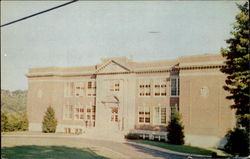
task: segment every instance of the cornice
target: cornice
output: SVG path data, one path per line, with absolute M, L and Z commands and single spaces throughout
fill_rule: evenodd
M 74 72 L 76 73 L 73 72 L 69 73 L 59 72 L 45 72 L 41 73 L 41 72 L 39 73 L 28 73 L 27 72 L 26 77 L 30 78 L 37 77 L 68 77 L 83 76 L 87 76 L 92 75 L 95 73 L 93 72 L 76 72 L 78 73 Z
M 225 66 L 224 64 L 218 64 L 220 65 L 216 64 L 211 64 L 213 65 L 198 65 L 184 66 L 180 66 L 178 67 L 180 71 L 181 70 L 190 70 L 205 69 L 212 69 L 221 68 Z
M 184 70 L 192 70 L 211 69 L 217 69 L 221 68 L 226 65 L 222 64 L 218 65 L 219 64 L 214 64 L 210 65 L 201 65 L 179 66 L 175 66 L 171 68 L 163 68 L 159 69 L 145 68 L 140 70 L 136 69 L 133 72 L 132 70 L 127 72 L 116 72 L 100 73 L 92 71 L 84 72 L 44 72 L 32 73 L 28 73 L 27 72 L 26 77 L 30 78 L 39 77 L 76 77 L 83 76 L 102 75 L 109 75 L 128 74 L 144 74 L 159 73 L 174 72 L 178 72 Z

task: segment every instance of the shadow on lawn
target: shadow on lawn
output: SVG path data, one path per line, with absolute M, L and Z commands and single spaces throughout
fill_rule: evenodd
M 27 146 L 23 146 L 7 147 L 3 147 L 1 150 L 1 157 L 5 159 L 76 159 L 80 158 L 93 159 L 107 159 L 106 157 L 100 156 L 98 155 L 90 149 L 88 148 L 75 148 L 63 146 L 43 146 L 29 145 Z
M 187 159 L 188 157 L 188 155 L 180 155 L 164 152 L 160 152 L 162 151 L 154 150 L 149 148 L 143 147 L 145 146 L 135 145 L 130 143 L 126 143 L 126 144 L 131 146 L 135 148 L 139 151 L 150 155 L 154 157 L 160 157 L 166 159 Z M 206 159 L 206 157 L 196 157 L 192 156 L 192 159 Z M 208 158 L 210 158 L 209 156 Z

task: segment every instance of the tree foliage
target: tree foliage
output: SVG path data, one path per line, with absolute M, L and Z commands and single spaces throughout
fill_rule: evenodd
M 47 109 L 47 110 L 43 119 L 42 126 L 42 131 L 46 133 L 55 133 L 57 125 L 57 121 L 55 117 L 55 113 L 53 108 L 50 105 Z
M 184 144 L 184 126 L 183 126 L 181 121 L 180 120 L 180 115 L 178 111 L 175 111 L 171 117 L 171 119 L 169 123 L 168 124 L 167 128 L 168 134 L 167 133 L 168 141 L 171 144 L 181 145 Z
M 5 132 L 7 129 L 8 121 L 7 114 L 6 113 L 1 111 L 1 132 Z
M 1 112 L 1 130 L 2 132 L 19 131 L 27 131 L 28 129 L 28 121 L 26 113 L 13 113 Z
M 235 128 L 232 132 L 232 130 L 228 132 L 226 136 L 227 140 L 227 144 L 225 146 L 225 151 L 227 151 L 227 152 L 235 155 L 238 154 L 243 156 L 247 156 L 249 152 L 249 147 L 248 134 L 246 130 L 239 128 Z
M 24 112 L 25 112 L 26 108 L 27 98 L 27 91 L 18 90 L 14 91 L 5 90 L 1 90 L 1 110 L 4 111 L 11 113 Z
M 250 79 L 250 66 L 249 43 L 249 5 L 247 1 L 242 5 L 237 4 L 241 12 L 236 15 L 236 22 L 234 25 L 232 33 L 231 31 L 232 37 L 225 42 L 230 46 L 225 49 L 221 49 L 222 56 L 226 58 L 225 66 L 220 70 L 227 75 L 226 84 L 223 88 L 231 94 L 227 98 L 235 101 L 231 108 L 236 109 L 236 116 L 238 120 L 238 124 L 248 129 L 249 131 L 250 107 L 250 95 L 249 91 Z

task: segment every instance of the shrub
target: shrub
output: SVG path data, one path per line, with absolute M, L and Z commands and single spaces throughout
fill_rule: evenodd
M 171 119 L 169 123 L 168 124 L 167 129 L 168 133 L 167 135 L 168 139 L 168 143 L 173 144 L 179 145 L 183 145 L 184 143 L 184 127 L 181 122 L 180 119 L 180 115 L 176 110 L 173 115 L 172 114 Z
M 12 114 L 5 112 L 1 112 L 1 130 L 2 132 L 17 131 L 24 131 L 28 130 L 28 120 L 26 114 L 27 113 L 19 113 L 21 114 L 13 113 Z
M 52 107 L 50 105 L 47 109 L 47 110 L 43 119 L 42 126 L 42 131 L 46 133 L 55 133 L 57 124 L 57 121 L 55 117 L 55 113 Z
M 1 112 L 1 132 L 3 132 L 7 131 L 8 120 L 7 113 L 5 112 Z
M 127 139 L 134 140 L 138 140 L 140 138 L 139 134 L 131 133 L 128 134 L 124 137 Z
M 21 113 L 18 124 L 19 130 L 23 131 L 27 131 L 28 129 L 28 123 L 29 125 L 27 115 L 28 114 L 24 113 L 22 115 Z
M 236 128 L 233 130 L 231 130 L 226 134 L 227 142 L 224 148 L 225 148 L 225 151 L 234 155 L 238 154 L 242 156 L 246 156 L 249 155 L 249 139 L 248 132 L 245 130 L 240 128 Z

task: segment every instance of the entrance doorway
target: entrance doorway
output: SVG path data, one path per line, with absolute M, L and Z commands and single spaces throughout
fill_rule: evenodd
M 120 129 L 119 128 L 119 124 L 118 113 L 118 107 L 111 107 L 110 112 L 110 125 L 111 129 L 116 130 Z

